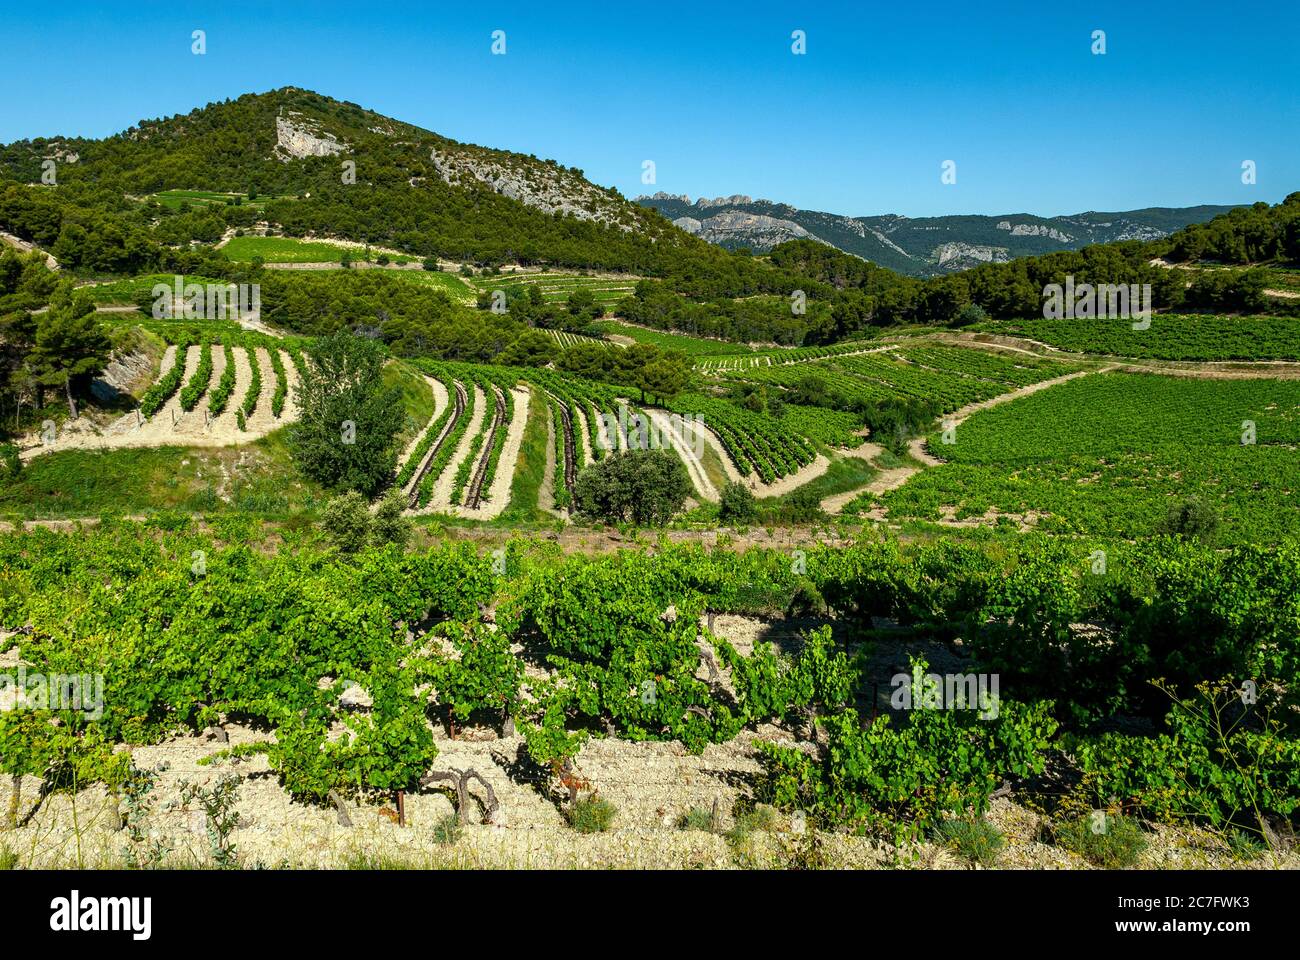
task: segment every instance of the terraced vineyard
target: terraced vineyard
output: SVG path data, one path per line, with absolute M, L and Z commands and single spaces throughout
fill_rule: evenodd
M 846 355 L 866 352 L 878 348 L 879 344 L 868 341 L 847 341 L 835 345 L 804 347 L 760 352 L 736 353 L 738 345 L 734 345 L 730 355 L 711 357 L 697 361 L 697 367 L 704 372 L 721 373 L 745 370 L 752 368 L 796 364 Z
M 812 374 L 822 381 L 839 406 L 864 406 L 902 396 L 935 402 L 946 412 L 979 400 L 988 399 L 1021 386 L 1057 377 L 1080 368 L 1064 361 L 961 347 L 944 346 L 927 343 L 879 347 L 869 354 L 833 356 L 792 365 L 754 367 L 730 374 L 732 379 L 784 388 L 796 387 Z
M 504 290 L 535 287 L 541 290 L 544 302 L 558 302 L 567 300 L 570 294 L 580 289 L 589 291 L 597 304 L 608 306 L 632 294 L 640 278 L 631 276 L 602 277 L 546 272 L 517 272 L 468 278 L 470 283 L 480 291 Z
M 967 520 L 1003 514 L 1052 532 L 1130 538 L 1152 534 L 1171 509 L 1190 498 L 1201 499 L 1223 517 L 1223 538 L 1229 542 L 1270 541 L 1293 536 L 1300 527 L 1300 381 L 1263 379 L 1223 381 L 1138 374 L 1093 374 L 976 415 L 956 429 L 954 444 L 943 444 L 939 435 L 930 436 L 928 449 L 948 462 L 925 471 L 881 499 L 892 519 Z
M 24 458 L 71 449 L 103 449 L 173 445 L 221 446 L 252 441 L 297 418 L 297 410 L 286 403 L 300 379 L 302 359 L 298 346 L 265 335 L 245 332 L 198 336 L 182 324 L 168 330 L 170 342 L 163 355 L 156 380 L 141 396 L 138 410 L 127 413 L 93 434 L 70 429 L 58 433 L 55 440 L 24 450 Z
M 581 345 L 598 345 L 613 348 L 619 346 L 611 341 L 560 330 L 546 329 L 542 332 L 553 338 L 561 348 L 566 348 Z
M 398 468 L 397 484 L 404 489 L 410 508 L 422 511 L 494 516 L 505 508 L 523 426 L 527 418 L 528 390 L 519 388 L 519 373 L 510 368 L 421 360 L 416 365 L 438 384 L 434 392 L 450 399 L 437 401 L 433 417 Z
M 817 454 L 814 444 L 808 439 L 792 431 L 779 420 L 766 414 L 750 412 L 722 399 L 700 394 L 684 394 L 675 399 L 669 409 L 682 415 L 702 418 L 705 426 L 717 436 L 732 461 L 741 474 L 755 473 L 763 483 L 769 483 L 792 474 L 813 461 Z
M 607 335 L 615 335 L 629 338 L 639 343 L 647 343 L 666 349 L 678 349 L 693 357 L 723 356 L 729 358 L 740 354 L 752 352 L 752 348 L 742 344 L 655 330 L 617 321 L 601 321 L 593 326 Z

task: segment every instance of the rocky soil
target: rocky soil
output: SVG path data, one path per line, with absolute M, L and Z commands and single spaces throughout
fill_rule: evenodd
M 297 803 L 284 792 L 263 757 L 200 763 L 229 747 L 263 740 L 268 735 L 233 724 L 223 727 L 224 743 L 213 730 L 131 750 L 134 763 L 157 774 L 145 828 L 148 839 L 167 851 L 160 862 L 168 866 L 203 866 L 211 863 L 204 815 L 196 804 L 180 804 L 182 782 L 211 786 L 220 776 L 237 775 L 240 824 L 230 837 L 242 866 L 341 868 L 375 866 L 521 868 L 715 868 L 805 866 L 879 868 L 966 869 L 970 865 L 945 846 L 927 842 L 899 847 L 872 838 L 803 830 L 798 817 L 777 814 L 773 829 L 736 844 L 721 834 L 734 826 L 733 802 L 749 793 L 759 769 L 752 746 L 758 738 L 794 745 L 793 732 L 772 724 L 692 757 L 679 743 L 634 743 L 613 738 L 591 740 L 579 756 L 578 771 L 618 810 L 609 832 L 585 836 L 569 828 L 562 814 L 563 792 L 528 761 L 522 738 L 487 727 L 458 728 L 454 740 L 442 726 L 434 729 L 439 752 L 433 770 L 477 770 L 491 785 L 502 809 L 493 826 L 481 823 L 486 792 L 477 783 L 470 789 L 475 802 L 468 824 L 454 843 L 440 843 L 434 828 L 455 811 L 447 794 L 432 790 L 408 793 L 403 800 L 408 825 L 398 826 L 392 798 L 346 802 L 347 826 L 334 808 Z M 53 794 L 17 829 L 0 831 L 0 847 L 14 851 L 23 867 L 110 867 L 124 865 L 130 843 L 127 832 L 114 829 L 115 802 L 100 786 L 78 792 Z M 1220 840 L 1191 830 L 1157 827 L 1138 866 L 1150 868 L 1300 868 L 1300 855 L 1270 855 L 1247 862 L 1233 860 Z M 1007 839 L 997 866 L 1018 869 L 1088 868 L 1082 858 L 1042 841 L 1043 816 L 1004 796 L 994 800 L 989 817 Z M 812 622 L 717 616 L 713 628 L 745 653 L 763 641 L 789 649 Z M 899 644 L 880 642 L 870 657 L 872 675 L 895 671 L 908 652 Z M 680 819 L 693 808 L 714 811 L 718 811 L 717 832 L 680 829 Z M 21 816 L 26 817 L 38 793 L 39 781 L 29 777 L 22 784 Z M 951 650 L 925 650 L 937 670 L 961 665 Z M 0 777 L 0 811 L 8 809 L 13 784 Z M 0 655 L 0 669 L 12 669 L 17 659 L 13 651 Z

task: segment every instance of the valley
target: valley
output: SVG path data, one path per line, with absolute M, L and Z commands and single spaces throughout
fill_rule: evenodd
M 102 677 L 98 716 L 28 699 L 0 711 L 0 852 L 19 868 L 718 868 L 1295 869 L 1300 759 L 1294 712 L 1300 640 L 1300 192 L 1276 204 L 1170 207 L 1070 216 L 841 217 L 748 198 L 625 197 L 557 161 L 465 143 L 299 87 L 282 87 L 139 123 L 113 136 L 30 138 L 0 148 L 0 669 Z M 1051 313 L 1050 290 L 1076 284 L 1150 291 L 1142 312 L 1103 317 Z M 979 710 L 927 703 L 933 686 L 967 683 L 999 694 Z M 228 287 L 257 295 L 215 303 Z

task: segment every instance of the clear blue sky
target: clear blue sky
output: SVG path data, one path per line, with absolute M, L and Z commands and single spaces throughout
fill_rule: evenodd
M 1097 2 L 744 3 L 727 12 L 708 2 L 464 3 L 369 0 L 31 3 L 4 0 L 0 15 L 0 57 L 6 80 L 0 108 L 0 142 L 54 134 L 100 136 L 215 100 L 292 84 L 354 102 L 453 138 L 557 159 L 630 196 L 658 190 L 692 195 L 747 194 L 844 214 L 1040 213 L 1279 200 L 1300 184 L 1300 4 Z M 807 32 L 807 55 L 792 55 L 790 35 L 797 28 Z M 207 31 L 207 55 L 191 55 L 191 30 Z M 1090 54 L 1092 30 L 1106 30 L 1107 55 Z M 1241 162 L 1257 161 L 1258 185 L 1241 184 Z M 490 54 L 491 32 L 506 30 L 507 55 Z M 957 162 L 957 184 L 940 184 L 940 163 Z M 644 159 L 657 163 L 657 185 L 641 186 Z

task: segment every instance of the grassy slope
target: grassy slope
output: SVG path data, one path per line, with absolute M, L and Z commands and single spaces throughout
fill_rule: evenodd
M 16 519 L 148 514 L 171 511 L 202 513 L 234 512 L 277 517 L 317 507 L 323 497 L 321 489 L 301 476 L 292 463 L 282 429 L 251 444 L 224 448 L 163 447 L 122 449 L 107 451 L 67 451 L 38 457 L 26 464 L 18 482 L 0 488 L 0 516 Z

